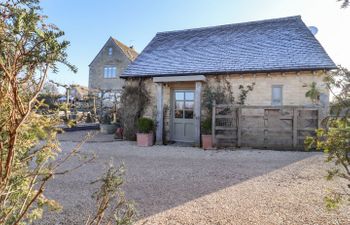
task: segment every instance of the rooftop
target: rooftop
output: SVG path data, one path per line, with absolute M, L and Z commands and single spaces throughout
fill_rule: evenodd
M 236 73 L 263 72 L 290 71 L 328 69 L 333 69 L 337 67 L 325 51 L 321 45 L 303 22 L 299 16 L 281 18 L 217 26 L 164 32 L 158 33 L 136 59 L 124 72 L 122 77 L 159 76 L 205 74 Z

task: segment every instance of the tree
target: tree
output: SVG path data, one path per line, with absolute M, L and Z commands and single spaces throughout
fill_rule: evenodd
M 55 159 L 60 150 L 56 135 L 58 130 L 54 127 L 59 123 L 58 115 L 45 116 L 34 112 L 42 105 L 36 98 L 42 91 L 49 70 L 58 73 L 57 64 L 62 63 L 75 72 L 76 68 L 68 62 L 66 52 L 69 42 L 62 39 L 64 33 L 54 25 L 45 23 L 46 16 L 42 15 L 38 0 L 9 0 L 0 2 L 0 134 L 0 224 L 28 224 L 40 218 L 45 209 L 59 209 L 58 203 L 47 198 L 44 193 L 48 181 L 57 175 L 64 174 L 78 168 L 94 159 L 93 157 L 83 162 L 72 169 L 66 170 L 62 166 L 71 157 L 78 154 L 81 146 L 89 137 L 88 136 L 66 155 L 62 156 L 59 160 Z M 105 195 L 100 194 L 103 198 L 122 201 L 117 207 L 105 203 L 102 208 L 98 208 L 97 215 L 101 215 L 110 208 L 115 211 L 114 221 L 118 224 L 130 224 L 134 213 L 122 195 L 119 187 L 121 178 L 118 170 L 111 168 L 103 181 L 99 192 L 108 191 Z M 92 224 L 101 224 L 101 220 L 97 222 Z
M 350 204 L 350 125 L 349 115 L 350 105 L 350 71 L 343 67 L 339 66 L 338 70 L 329 73 L 325 80 L 329 88 L 335 99 L 331 107 L 332 116 L 323 121 L 324 129 L 318 129 L 317 132 L 316 138 L 307 137 L 306 142 L 308 148 L 315 148 L 324 151 L 327 155 L 327 162 L 334 163 L 334 168 L 328 170 L 327 180 L 331 180 L 336 177 L 346 180 L 348 186 L 343 188 L 344 192 L 339 192 L 333 191 L 325 197 L 326 204 L 328 208 L 334 208 L 338 206 L 341 201 L 346 200 Z
M 0 224 L 19 224 L 29 223 L 40 217 L 45 207 L 57 208 L 57 204 L 44 196 L 44 189 L 48 180 L 52 178 L 61 164 L 53 160 L 59 151 L 58 145 L 55 136 L 57 131 L 53 128 L 57 123 L 54 117 L 47 117 L 33 113 L 33 109 L 38 107 L 37 97 L 41 92 L 49 71 L 58 72 L 57 64 L 62 63 L 75 72 L 75 67 L 67 62 L 67 56 L 66 52 L 69 42 L 60 39 L 65 34 L 54 25 L 45 23 L 46 16 L 42 15 L 38 0 L 8 0 L 0 2 L 0 107 L 1 111 L 0 116 Z M 44 140 L 40 146 L 36 147 L 40 140 Z
M 45 83 L 41 92 L 41 94 L 53 96 L 57 96 L 59 95 L 59 91 L 58 90 L 57 85 L 53 84 L 55 83 L 49 82 L 45 82 Z

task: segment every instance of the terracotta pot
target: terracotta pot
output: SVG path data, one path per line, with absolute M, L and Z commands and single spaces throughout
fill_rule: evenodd
M 153 140 L 154 138 L 153 133 L 137 133 L 137 145 L 141 147 L 148 147 L 153 145 Z
M 200 136 L 202 137 L 202 147 L 204 150 L 213 149 L 212 135 L 204 135 Z

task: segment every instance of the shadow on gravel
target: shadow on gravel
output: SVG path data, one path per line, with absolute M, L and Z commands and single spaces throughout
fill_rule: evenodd
M 98 135 L 83 146 L 86 155 L 95 153 L 99 157 L 94 162 L 70 174 L 56 178 L 50 185 L 48 189 L 48 195 L 62 203 L 64 208 L 61 214 L 47 214 L 39 224 L 81 224 L 90 213 L 95 204 L 90 197 L 96 186 L 91 186 L 90 182 L 94 180 L 104 172 L 110 160 L 117 164 L 124 161 L 126 168 L 126 182 L 124 189 L 129 199 L 135 201 L 139 216 L 139 219 L 150 216 L 180 205 L 200 197 L 264 174 L 312 156 L 319 153 L 255 150 L 225 151 L 204 151 L 197 148 L 166 146 L 156 146 L 149 148 L 137 148 L 133 142 L 114 141 L 112 135 Z M 85 132 L 74 132 L 60 135 L 63 154 L 75 145 L 77 138 L 82 137 Z M 74 165 L 79 162 L 73 160 L 68 167 Z

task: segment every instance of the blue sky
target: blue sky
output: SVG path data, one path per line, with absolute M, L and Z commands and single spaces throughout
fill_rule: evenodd
M 111 35 L 127 45 L 133 45 L 140 53 L 157 32 L 164 31 L 217 25 L 289 16 L 301 15 L 305 24 L 319 27 L 319 32 L 316 36 L 336 64 L 341 64 L 350 68 L 350 31 L 349 27 L 350 17 L 350 9 L 340 9 L 340 4 L 334 0 L 137 0 L 43 0 L 42 5 L 45 14 L 49 16 L 49 22 L 53 23 L 66 32 L 66 39 L 70 41 L 71 45 L 68 50 L 69 61 L 77 66 L 79 70 L 77 74 L 74 74 L 63 67 L 58 74 L 50 74 L 50 78 L 62 83 L 71 84 L 81 84 L 87 86 L 88 82 L 88 65 Z

